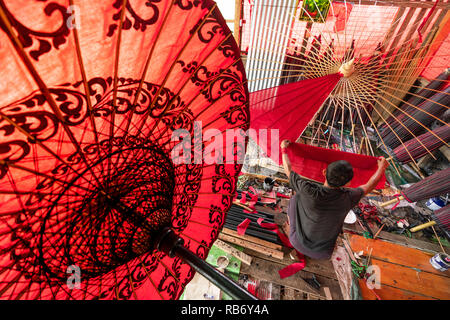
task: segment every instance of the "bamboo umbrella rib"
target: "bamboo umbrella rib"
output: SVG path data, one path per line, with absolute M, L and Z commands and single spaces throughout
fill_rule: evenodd
M 114 278 L 114 288 L 115 296 L 115 300 L 120 300 L 119 296 L 117 280 L 117 274 L 116 269 L 113 269 L 112 274 L 113 272 Z
M 344 104 L 345 99 L 339 99 L 338 101 L 340 102 L 341 108 L 341 125 L 340 142 L 340 150 L 343 151 L 344 149 L 343 150 L 344 125 L 344 120 L 345 106 L 345 102 Z M 343 81 L 344 85 L 348 81 Z
M 138 300 L 137 293 L 136 295 L 134 283 L 131 275 L 131 271 L 128 265 L 129 264 L 125 264 L 128 272 L 128 280 L 130 284 L 130 286 L 132 290 L 132 292 L 134 299 Z
M 331 124 L 335 123 L 336 111 L 337 113 L 338 105 L 337 107 L 336 102 L 334 99 L 330 101 L 334 102 L 333 103 L 334 105 L 333 112 L 334 110 L 333 117 L 331 123 Z M 326 147 L 328 148 L 329 146 L 330 141 L 332 134 L 331 136 L 332 131 L 330 129 L 330 133 L 328 138 L 327 141 Z
M 269 79 L 273 79 L 294 78 L 303 75 L 303 73 L 299 73 L 299 74 L 290 75 L 286 76 L 270 77 L 268 77 L 256 79 L 247 80 L 248 83 L 251 83 L 257 81 Z
M 445 122 L 440 119 L 432 114 L 428 113 L 427 111 L 423 109 L 418 106 L 416 106 L 401 98 L 397 98 L 396 100 L 398 100 L 409 106 L 413 107 L 418 110 L 422 112 L 427 114 L 437 120 L 445 124 Z M 425 101 L 433 102 L 433 104 L 435 104 L 447 109 L 450 109 L 448 106 L 441 103 L 437 101 L 435 101 L 429 98 L 423 97 L 419 95 L 415 94 L 411 94 L 411 95 L 422 99 Z M 394 89 L 398 91 L 400 91 L 406 94 L 410 92 L 386 85 L 383 85 L 383 87 Z M 386 90 L 381 89 L 379 89 L 384 91 L 382 92 L 389 92 Z M 450 95 L 449 94 L 442 92 L 443 94 L 448 95 Z M 397 106 L 396 107 L 400 110 L 402 109 Z M 392 94 L 390 94 L 394 97 L 397 97 Z
M 390 102 L 387 98 L 385 98 L 383 94 L 378 95 L 378 97 L 382 99 L 398 110 L 405 114 L 407 116 L 415 121 L 420 125 L 430 132 L 433 132 L 429 128 L 413 117 L 402 109 L 398 107 L 394 104 Z M 449 126 L 450 125 L 444 122 L 444 121 L 424 110 L 409 103 L 405 101 L 407 104 L 423 112 L 437 120 L 441 122 L 445 125 Z M 442 141 L 444 144 L 448 145 L 445 141 L 434 133 L 432 133 L 435 137 Z M 395 97 L 388 92 L 381 89 L 382 92 L 389 95 L 393 97 Z M 404 126 L 402 122 L 392 115 L 396 120 L 397 122 L 403 126 Z M 390 115 L 391 113 L 381 104 L 380 104 L 385 111 L 389 112 Z M 363 84 L 367 86 L 373 86 L 369 83 Z M 413 137 L 415 138 L 416 137 L 413 133 Z M 359 85 L 359 82 L 355 82 L 355 84 L 358 83 Z M 412 134 L 406 127 L 405 128 Z M 435 103 L 441 105 L 443 104 Z M 360 86 L 360 88 L 364 88 L 362 87 Z
M 376 111 L 376 112 L 380 117 L 392 131 L 397 138 L 406 149 L 406 147 L 403 141 L 398 135 L 392 128 L 388 122 L 387 123 L 385 118 L 378 112 L 377 108 L 372 109 Z M 416 162 L 410 153 L 409 150 L 406 150 L 411 159 L 412 159 L 413 163 L 417 166 L 417 164 Z M 405 129 L 410 130 L 405 127 Z M 401 124 L 403 125 L 402 122 Z M 386 150 L 388 150 L 387 148 Z
M 386 71 L 390 71 L 390 69 L 385 69 L 377 68 L 366 70 L 361 68 L 361 66 L 357 64 L 355 67 L 355 73 L 359 75 L 361 77 L 368 79 L 368 80 L 376 78 L 376 77 L 371 75 L 364 72 L 362 71 L 366 71 L 368 72 L 376 70 L 380 70 L 384 72 Z M 436 80 L 441 82 L 446 83 L 450 82 L 449 80 L 435 78 L 429 80 L 432 81 Z M 398 85 L 398 81 L 394 81 L 390 80 L 385 77 L 384 76 L 383 81 L 384 82 L 391 82 Z M 413 67 L 409 68 L 400 68 L 397 70 L 409 70 L 407 69 L 413 70 L 417 70 L 417 67 Z M 399 78 L 404 78 L 411 79 L 411 76 L 399 76 Z M 421 88 L 423 87 L 421 86 L 411 85 L 412 87 Z M 430 91 L 433 91 L 440 92 L 434 89 L 430 89 Z M 406 92 L 410 92 L 408 91 L 403 91 Z
M 95 122 L 94 117 L 91 95 L 89 87 L 85 68 L 81 51 L 81 47 L 77 28 L 75 27 L 73 30 L 74 39 L 77 57 L 77 59 L 79 66 L 83 82 L 84 90 L 85 90 L 87 106 L 88 106 L 90 120 L 94 135 L 95 142 L 97 147 L 98 158 L 101 158 L 101 154 L 99 144 L 99 140 L 98 133 Z M 73 0 L 69 0 L 69 4 L 72 8 L 74 5 Z M 74 15 L 74 20 L 76 25 L 78 25 L 78 21 L 76 19 L 76 15 Z
M 211 86 L 215 79 L 219 78 L 222 75 L 228 70 L 235 65 L 236 65 L 241 58 L 239 58 L 234 61 L 227 67 L 211 79 L 206 87 L 202 89 L 202 91 L 206 90 Z M 165 108 L 159 118 L 160 120 L 166 112 L 170 109 L 170 107 L 175 101 L 185 86 L 183 86 L 175 96 L 171 100 Z M 173 122 L 175 122 L 181 117 L 184 111 L 188 109 L 191 105 L 200 95 L 196 95 L 190 102 L 185 105 L 183 109 L 179 111 L 178 115 Z M 150 131 L 148 130 L 149 134 L 145 138 L 149 140 L 150 136 L 157 127 L 158 123 L 155 123 Z M 195 75 L 195 71 L 202 67 L 203 64 L 199 64 L 196 69 L 192 73 L 189 78 L 190 79 Z M 168 131 L 168 127 L 166 127 L 161 135 L 160 133 L 156 140 L 160 139 L 163 134 Z M 212 50 L 210 54 L 206 57 L 202 63 L 204 63 L 214 50 Z M 142 126 L 136 129 L 138 132 L 142 132 Z M 230 92 L 237 88 L 235 87 L 227 91 Z M 204 109 L 208 109 L 215 104 L 211 104 L 211 105 Z M 219 46 L 224 42 L 220 42 Z M 219 100 L 223 98 L 224 94 Z M 128 161 L 131 158 L 127 158 Z M 189 81 L 187 79 L 186 83 Z M 202 110 L 203 112 L 207 110 Z M 226 41 L 226 39 L 223 40 Z
M 202 21 L 191 34 L 180 51 L 178 52 L 164 78 L 151 103 L 148 108 L 148 110 L 143 116 L 141 121 L 141 125 L 139 127 L 139 131 L 141 131 L 152 109 L 158 98 L 160 93 L 168 79 L 179 58 L 183 53 L 186 48 L 190 42 L 194 37 L 194 36 L 207 20 L 208 18 L 216 8 L 217 4 L 214 4 L 206 15 L 202 19 Z M 159 122 L 162 117 L 160 117 L 155 123 L 150 131 L 151 133 L 156 128 Z M 163 116 L 167 112 L 167 108 L 165 108 L 162 114 Z
M 379 65 L 380 67 L 383 66 L 391 65 L 393 63 L 384 63 Z M 302 60 L 302 59 L 294 56 L 286 55 L 289 56 L 297 60 Z M 283 62 L 275 61 L 269 61 L 272 62 L 281 63 Z M 397 55 L 400 55 L 400 53 L 398 53 L 395 55 L 390 57 L 393 57 Z M 411 51 L 415 50 L 417 49 L 411 49 Z M 304 60 L 304 58 L 303 61 L 307 61 L 308 60 Z M 408 41 L 412 41 L 414 40 L 410 40 Z M 316 57 L 318 57 L 317 54 Z M 442 40 L 441 42 L 443 42 Z M 429 46 L 428 44 L 427 46 Z M 296 50 L 295 52 L 297 52 Z
M 148 117 L 149 113 L 157 99 L 161 90 L 168 79 L 171 72 L 176 64 L 176 62 L 181 55 L 184 51 L 187 46 L 187 45 L 197 32 L 207 20 L 207 19 L 211 13 L 215 10 L 216 6 L 215 4 L 208 13 L 203 19 L 202 22 L 191 35 L 189 39 L 185 45 L 182 49 L 178 54 L 177 57 L 172 64 L 164 79 L 162 84 L 161 84 L 160 88 L 155 95 L 151 104 L 149 107 L 149 111 L 145 113 L 145 118 Z M 149 132 L 153 132 L 158 125 L 162 118 L 166 113 L 168 110 L 169 105 L 167 106 L 166 106 L 162 112 L 160 117 L 155 122 L 153 126 L 149 131 Z M 139 127 L 139 131 L 141 131 L 143 126 L 145 123 L 145 121 L 141 121 L 142 125 Z
M 6 32 L 8 36 L 13 44 L 16 51 L 27 69 L 30 73 L 34 80 L 45 97 L 50 107 L 60 122 L 68 136 L 72 144 L 80 155 L 82 160 L 87 166 L 89 168 L 90 166 L 78 142 L 75 138 L 72 132 L 67 125 L 54 99 L 51 95 L 49 90 L 38 73 L 28 56 L 24 50 L 22 44 L 20 40 L 14 32 L 11 25 L 9 20 L 5 13 L 3 8 L 0 5 L 0 18 L 6 28 Z M 94 176 L 98 183 L 99 182 L 98 177 Z
M 331 107 L 331 104 L 329 103 L 328 102 L 327 107 L 324 113 L 323 112 L 323 116 L 320 120 L 318 128 L 320 129 L 324 123 L 323 120 L 323 119 L 328 112 L 328 111 Z M 312 143 L 314 142 L 316 135 L 318 131 L 317 129 L 316 134 L 315 133 L 311 142 Z M 327 101 L 323 102 L 326 103 L 326 102 Z
M 339 61 L 334 59 L 333 58 L 335 57 L 326 57 L 329 62 L 334 63 Z M 319 32 L 323 40 L 326 41 L 326 38 L 324 33 L 319 29 Z M 301 47 L 304 47 L 305 51 L 307 48 L 307 46 L 305 46 L 302 44 L 301 43 Z M 305 29 L 307 30 L 305 31 L 310 33 L 310 36 L 312 36 L 312 35 L 309 29 Z M 319 57 L 320 52 L 314 55 L 316 55 L 316 57 Z M 331 37 L 330 39 L 330 44 L 331 42 Z M 295 19 L 295 16 L 292 18 Z M 299 35 L 297 34 L 297 36 L 301 36 Z M 296 50 L 293 52 L 297 52 Z M 305 12 L 309 15 L 306 11 Z M 303 7 L 302 9 L 304 10 Z M 319 12 L 320 14 L 320 11 Z
M 369 154 L 369 150 L 370 151 L 372 156 L 374 156 L 374 152 L 371 145 L 369 141 L 369 138 L 366 127 L 363 123 L 362 114 L 361 116 L 360 108 L 356 108 L 357 113 L 361 123 L 361 126 L 365 135 L 365 138 L 363 134 L 362 141 L 363 143 L 365 140 L 366 146 L 366 154 Z M 362 146 L 361 144 L 360 151 L 361 151 Z
M 196 115 L 192 121 L 193 122 L 201 115 L 205 112 L 211 108 L 218 102 L 225 97 L 231 92 L 240 88 L 244 86 L 246 82 L 245 81 L 240 84 L 236 86 L 231 88 L 226 92 L 223 93 L 219 98 L 209 105 Z M 214 81 L 214 79 L 217 79 L 233 66 L 240 60 L 240 58 L 235 61 L 227 68 L 215 76 L 213 80 L 209 82 L 209 84 L 204 88 L 201 90 L 203 91 L 210 87 Z M 185 110 L 187 110 L 192 103 L 198 98 L 201 96 L 199 95 L 198 95 L 194 98 L 188 103 L 185 106 L 179 113 L 177 117 L 175 118 L 174 122 L 176 122 L 181 116 Z M 168 130 L 167 126 L 161 135 L 159 135 L 157 139 L 159 140 Z M 168 142 L 162 145 L 165 146 Z M 236 107 L 233 111 L 238 109 Z M 242 107 L 242 104 L 241 106 L 238 107 Z M 219 119 L 220 117 L 216 118 Z
M 147 269 L 141 257 L 138 257 L 138 258 L 140 261 L 141 266 L 142 266 L 145 273 L 147 277 L 150 281 L 152 285 L 158 294 L 160 296 L 161 300 L 165 300 L 164 299 L 161 293 L 158 288 L 154 282 Z M 152 255 L 156 257 L 156 254 L 154 254 Z
M 372 125 L 380 140 L 384 147 L 387 154 L 391 157 L 392 157 L 392 155 L 384 142 L 384 141 L 375 124 L 374 123 L 372 118 L 368 111 L 367 112 L 366 108 L 362 108 L 365 112 Z M 399 170 L 396 165 L 394 161 L 392 161 L 393 166 L 399 176 L 401 176 Z M 358 95 L 354 96 L 358 99 L 359 99 L 359 96 Z M 369 145 L 370 147 L 370 143 L 367 141 L 367 142 Z M 373 155 L 373 151 L 372 149 L 372 153 Z M 356 109 L 359 110 L 359 109 L 360 108 Z M 370 139 L 366 139 L 368 140 Z
M 309 60 L 294 56 L 292 56 L 288 54 L 286 54 L 286 56 L 292 58 L 292 59 L 300 61 L 305 63 L 309 63 Z M 263 52 L 263 51 L 267 51 L 273 53 L 273 51 L 269 51 L 268 49 L 258 49 Z M 270 78 L 266 77 L 267 78 L 263 78 L 263 80 L 268 79 L 272 79 L 277 77 Z M 316 76 L 320 76 L 320 73 L 316 72 Z M 317 57 L 319 56 L 315 53 L 312 54 Z M 276 71 L 280 71 L 282 70 L 276 69 Z M 268 41 L 266 42 L 271 42 L 269 41 Z M 300 66 L 300 65 L 301 64 L 297 65 Z M 257 70 L 259 70 L 258 68 Z
M 35 175 L 41 176 L 60 183 L 64 185 L 68 184 L 68 182 L 58 179 L 53 176 L 48 175 L 44 173 L 39 172 L 32 169 L 20 166 L 9 161 L 4 160 L 0 160 L 0 165 L 7 166 L 20 170 L 31 173 Z M 80 185 L 73 185 L 75 186 L 86 191 L 90 190 Z
M 391 23 L 391 25 L 388 32 L 386 33 L 382 43 L 388 53 L 392 42 L 392 37 L 394 34 L 400 22 L 405 10 L 405 6 L 401 8 L 397 9 L 396 15 Z
M 183 85 L 169 102 L 163 111 L 160 118 L 169 110 L 181 93 L 188 83 L 196 73 L 203 65 L 214 52 L 217 47 L 219 47 L 228 40 L 231 35 L 231 33 L 223 39 L 203 60 L 190 75 Z M 240 58 L 239 58 L 221 72 L 214 78 L 217 78 L 230 68 L 235 65 Z M 182 111 L 180 111 L 178 117 L 173 121 L 176 122 L 181 115 L 192 103 L 188 103 Z M 155 128 L 156 128 L 157 124 L 148 132 L 152 133 Z M 148 139 L 151 135 L 148 135 L 144 138 Z M 161 137 L 161 133 L 156 140 L 156 141 Z M 164 133 L 169 129 L 166 127 Z M 120 161 L 119 157 L 116 162 Z M 142 131 L 138 128 L 138 132 Z M 127 134 L 127 132 L 124 133 Z
M 413 14 L 415 9 L 411 8 L 409 8 L 405 15 L 405 17 L 402 21 L 402 23 L 399 27 L 399 28 L 398 32 L 396 29 L 396 33 L 392 38 L 390 42 L 390 43 L 394 43 L 401 40 L 401 38 L 403 35 L 404 31 L 409 23 L 410 20 Z M 395 48 L 393 47 L 388 51 L 386 59 L 391 60 L 392 58 L 390 57 L 391 55 L 395 50 Z M 397 39 L 400 35 L 400 39 L 398 41 Z
M 117 104 L 118 84 L 119 61 L 120 57 L 120 51 L 122 35 L 123 25 L 127 2 L 127 0 L 122 0 L 121 12 L 119 22 L 118 33 L 114 55 L 114 65 L 113 86 L 113 90 L 112 107 L 110 124 L 109 137 L 110 141 L 112 141 L 114 134 L 114 127 Z M 107 165 L 107 176 L 110 176 L 111 170 L 111 158 L 108 158 Z M 109 153 L 112 154 L 113 143 L 109 143 Z
M 389 71 L 403 70 L 403 68 L 401 67 L 395 68 L 391 66 L 396 66 L 400 64 L 404 64 L 405 62 L 416 61 L 416 60 L 421 61 L 426 57 L 447 57 L 447 55 L 441 55 L 429 54 L 431 55 L 426 55 L 423 57 L 419 57 L 407 59 L 404 58 L 398 61 L 394 61 L 389 63 L 381 63 L 374 66 L 371 68 L 377 68 L 388 67 L 390 68 L 385 70 L 391 72 Z M 399 53 L 394 56 L 396 57 L 404 57 L 405 54 L 416 52 L 419 50 L 426 51 L 424 50 L 431 46 L 430 45 L 426 45 L 419 49 L 413 49 L 406 51 L 407 50 L 400 52 Z M 370 70 L 370 68 L 365 67 Z M 406 69 L 411 69 L 407 67 Z
M 411 87 L 421 89 L 425 89 L 423 90 L 432 92 L 436 93 L 439 93 L 447 95 L 450 95 L 450 93 L 446 93 L 439 90 L 434 89 L 416 85 L 411 85 Z M 388 79 L 380 79 L 380 80 L 383 84 L 386 83 L 391 83 L 395 84 L 399 83 Z M 410 92 L 408 91 L 409 94 L 416 97 L 422 98 L 423 97 L 417 94 L 418 93 Z M 448 80 L 435 79 L 431 79 L 430 82 L 434 80 L 438 80 L 444 83 L 449 83 L 450 81 Z M 366 75 L 363 75 L 362 77 L 369 80 L 374 79 L 376 79 L 374 77 L 370 77 Z M 408 92 L 405 90 L 403 90 L 403 92 Z M 392 87 L 390 88 L 394 88 L 396 87 Z M 446 86 L 445 84 L 444 87 Z
M 176 276 L 171 268 L 167 267 L 167 265 L 157 256 L 159 255 L 155 255 L 155 256 L 158 261 L 167 271 L 176 281 L 181 286 L 184 291 L 185 287 L 182 283 L 180 279 Z
M 352 109 L 350 106 L 350 97 L 349 90 L 349 86 L 346 82 L 346 86 L 345 87 L 347 91 L 347 99 L 349 103 L 347 105 L 349 112 L 349 114 L 351 122 L 352 127 L 351 130 L 351 134 L 353 138 L 353 145 L 356 145 L 355 132 L 354 134 L 355 125 L 353 121 Z M 356 149 L 355 152 L 357 151 Z
M 219 72 L 216 76 L 211 79 L 213 80 L 209 82 L 207 87 L 202 89 L 201 91 L 205 90 L 211 86 L 214 81 L 224 74 L 224 73 L 237 64 L 240 59 L 240 57 L 225 68 Z M 183 86 L 169 103 L 167 107 L 164 112 L 166 112 L 166 110 L 170 110 L 170 106 L 171 107 L 175 101 L 177 97 L 179 97 L 182 91 L 187 84 L 189 80 L 187 80 Z M 189 78 L 190 80 L 195 74 L 199 70 L 214 51 L 214 49 L 197 67 L 192 73 Z M 198 94 L 195 98 L 188 103 L 186 105 L 179 113 L 177 117 L 175 118 L 174 122 L 176 122 L 185 110 L 189 108 L 193 101 L 195 101 L 199 97 Z M 228 39 L 231 34 L 225 38 L 218 46 L 218 47 Z M 201 112 L 203 112 L 212 106 L 210 105 Z M 163 133 L 164 133 L 169 129 L 166 127 Z M 226 95 L 224 94 L 219 100 Z M 163 135 L 161 134 L 158 136 L 160 137 Z M 228 94 L 231 90 L 227 92 Z M 236 87 L 232 88 L 235 89 Z
M 81 177 L 89 183 L 91 182 L 87 180 L 73 167 L 73 166 L 66 162 L 62 159 L 49 148 L 46 146 L 44 144 L 29 133 L 15 122 L 0 111 L 0 117 L 2 118 L 12 125 L 20 132 L 25 135 L 28 139 L 41 147 L 53 157 L 65 165 L 73 171 L 77 176 Z
M 128 133 L 129 126 L 132 120 L 132 116 L 134 113 L 135 107 L 137 106 L 138 102 L 142 89 L 150 64 L 150 62 L 153 56 L 154 51 L 156 47 L 163 29 L 174 5 L 174 0 L 165 14 L 155 38 L 152 46 L 148 54 L 142 73 L 137 90 L 135 95 L 131 112 L 129 114 L 126 126 L 124 131 Z
M 292 55 L 286 53 L 286 56 L 291 58 L 294 60 L 305 62 L 309 62 L 309 60 L 307 59 L 305 59 Z M 265 28 L 277 33 L 282 37 L 286 37 L 285 35 L 280 33 L 275 30 L 272 30 L 267 27 L 265 27 Z M 320 58 L 319 53 L 309 51 L 317 58 Z M 258 50 L 265 51 L 269 51 L 271 50 L 259 48 L 261 49 Z M 269 40 L 265 40 L 265 42 L 272 43 L 274 43 L 273 42 Z M 282 46 L 276 43 L 274 44 L 282 48 Z M 300 51 L 294 50 L 294 53 L 298 53 Z M 305 48 L 303 49 L 306 49 L 307 48 L 302 45 L 300 46 Z M 328 61 L 333 63 L 333 61 L 330 60 Z M 288 39 L 288 41 L 291 40 L 293 39 Z M 272 51 L 271 51 L 272 53 L 274 52 Z M 278 62 L 281 63 L 283 62 Z
M 361 72 L 364 71 L 368 71 L 381 69 L 382 65 L 376 65 L 375 67 L 367 68 L 362 68 L 363 64 L 355 64 L 355 69 Z M 250 60 L 258 60 L 267 62 L 274 63 L 282 64 L 288 66 L 302 66 L 301 64 L 285 63 L 276 60 L 258 59 L 247 59 Z M 279 69 L 251 68 L 247 70 L 258 70 L 277 71 L 281 70 L 282 71 L 289 71 L 289 69 Z M 415 67 L 406 68 L 384 69 L 384 71 L 401 70 L 412 69 L 416 69 Z M 435 57 L 448 57 L 445 55 L 429 55 Z M 406 76 L 398 75 L 397 78 L 411 78 Z M 422 58 L 415 58 L 408 61 L 422 60 Z M 430 78 L 429 81 L 439 80 L 441 79 L 435 78 Z M 396 81 L 393 81 L 386 79 L 383 81 L 397 83 Z M 411 85 L 412 87 L 421 88 L 421 86 Z M 370 78 L 370 74 L 366 74 L 363 76 Z M 440 80 L 446 82 L 450 82 L 450 80 Z M 306 61 L 306 60 L 299 58 L 298 60 Z M 331 66 L 338 66 L 335 64 Z M 260 79 L 266 79 L 265 77 Z M 440 92 L 435 90 L 433 91 Z

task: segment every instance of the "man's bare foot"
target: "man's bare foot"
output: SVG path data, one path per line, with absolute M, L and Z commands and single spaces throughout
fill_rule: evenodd
M 292 260 L 299 261 L 298 259 L 297 252 L 294 248 L 289 254 L 289 255 Z
M 285 221 L 282 226 L 282 229 L 285 234 L 289 237 L 290 233 L 290 227 L 288 221 Z

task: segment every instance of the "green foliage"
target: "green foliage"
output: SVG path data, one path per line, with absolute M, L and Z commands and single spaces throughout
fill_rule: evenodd
M 318 10 L 323 14 L 328 10 L 330 4 L 328 0 L 305 0 L 305 9 L 306 9 L 310 12 L 316 12 L 318 8 Z
M 310 21 L 311 19 L 316 22 L 325 22 L 329 11 L 330 3 L 328 0 L 304 0 L 303 3 L 302 11 L 300 15 L 300 20 L 306 21 Z

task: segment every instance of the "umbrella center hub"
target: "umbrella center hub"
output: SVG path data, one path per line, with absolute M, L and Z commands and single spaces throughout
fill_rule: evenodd
M 61 233 L 65 235 L 60 241 L 61 250 L 56 250 L 61 257 L 54 258 L 55 251 L 46 249 L 52 247 L 47 243 L 51 232 L 51 220 L 47 222 L 41 241 L 41 254 L 44 262 L 53 275 L 67 279 L 66 269 L 68 265 L 75 265 L 79 267 L 84 278 L 92 278 L 110 271 L 145 253 L 153 251 L 153 241 L 160 230 L 171 225 L 172 202 L 175 185 L 175 171 L 171 161 L 164 151 L 153 146 L 134 147 L 124 150 L 118 150 L 100 160 L 85 172 L 85 178 L 91 172 L 102 173 L 97 176 L 98 185 L 92 183 L 82 202 L 73 204 L 67 208 L 65 228 Z M 68 188 L 59 201 L 69 200 L 74 191 Z M 78 176 L 72 184 L 74 186 L 83 183 Z M 55 214 L 49 212 L 49 216 Z

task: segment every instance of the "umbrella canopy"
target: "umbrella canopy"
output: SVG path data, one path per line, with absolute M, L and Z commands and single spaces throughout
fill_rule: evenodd
M 250 125 L 254 135 L 253 137 L 261 147 L 267 156 L 271 157 L 275 163 L 283 163 L 279 152 L 279 142 L 286 139 L 293 141 L 297 139 L 320 108 L 330 93 L 335 87 L 337 83 L 343 76 L 339 73 L 329 75 L 318 78 L 303 80 L 253 92 L 250 95 L 250 108 L 252 119 Z M 263 131 L 269 128 L 271 133 Z
M 0 197 L 0 299 L 177 299 L 194 274 L 193 269 L 177 257 L 172 257 L 153 249 L 155 236 L 162 228 L 169 227 L 184 240 L 185 246 L 197 256 L 204 259 L 222 227 L 236 191 L 236 182 L 241 166 L 237 161 L 245 152 L 245 139 L 240 135 L 231 143 L 231 161 L 205 163 L 204 158 L 224 152 L 230 144 L 224 143 L 218 148 L 211 148 L 213 137 L 217 140 L 228 128 L 247 129 L 249 120 L 247 103 L 248 97 L 245 74 L 237 46 L 214 1 L 172 1 L 120 0 L 112 1 L 62 0 L 48 1 L 0 0 Z M 210 129 L 207 140 L 201 138 Z
M 419 201 L 438 196 L 443 195 L 450 193 L 450 184 L 448 183 L 450 176 L 450 166 L 449 168 L 439 171 L 433 174 L 405 189 L 401 194 L 410 202 L 414 202 Z
M 427 155 L 427 151 L 432 151 L 439 148 L 449 141 L 450 141 L 450 126 L 441 126 L 429 132 L 425 132 L 425 133 L 415 138 L 408 141 L 403 145 L 401 145 L 394 149 L 393 152 L 395 154 L 395 158 L 403 163 L 407 163 L 412 161 L 412 156 L 414 159 L 418 159 L 426 155 Z

